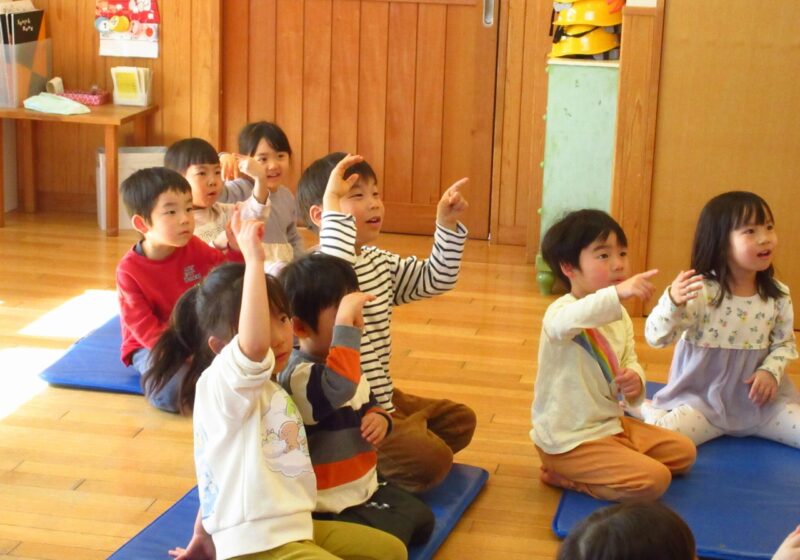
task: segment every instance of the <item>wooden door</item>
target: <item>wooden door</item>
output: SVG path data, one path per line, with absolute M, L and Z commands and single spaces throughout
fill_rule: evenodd
M 265 119 L 277 122 L 286 131 L 294 151 L 292 172 L 295 183 L 305 166 L 331 151 L 360 152 L 375 169 L 386 205 L 385 232 L 432 233 L 439 194 L 457 179 L 468 175 L 471 180 L 465 191 L 471 205 L 467 222 L 471 237 L 487 239 L 489 231 L 492 136 L 497 48 L 497 25 L 483 26 L 483 0 L 226 0 L 223 9 L 222 84 L 222 140 L 224 149 L 235 149 L 238 130 L 249 121 Z
M 795 290 L 795 302 L 800 291 L 800 260 L 792 253 L 800 243 L 800 205 L 797 194 L 800 163 L 800 82 L 792 69 L 800 68 L 800 51 L 796 47 L 800 9 L 795 0 L 776 0 L 766 9 L 756 9 L 749 0 L 709 0 L 702 2 L 667 2 L 664 26 L 647 267 L 660 269 L 659 281 L 664 287 L 689 263 L 692 239 L 700 209 L 712 196 L 730 190 L 749 190 L 757 193 L 769 203 L 775 215 L 779 241 L 775 264 L 778 278 Z M 796 304 L 795 327 L 799 324 Z

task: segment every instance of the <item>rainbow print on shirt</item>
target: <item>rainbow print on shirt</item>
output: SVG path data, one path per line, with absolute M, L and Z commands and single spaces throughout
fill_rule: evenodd
M 619 364 L 615 353 L 607 339 L 597 330 L 592 328 L 587 328 L 573 338 L 573 341 L 586 350 L 590 355 L 598 364 L 607 382 L 610 384 L 614 381 L 615 375 L 619 368 Z

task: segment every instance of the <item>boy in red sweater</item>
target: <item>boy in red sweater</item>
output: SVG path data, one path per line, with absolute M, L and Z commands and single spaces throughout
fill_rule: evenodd
M 118 265 L 116 272 L 122 332 L 121 360 L 127 365 L 133 365 L 143 375 L 143 387 L 148 401 L 159 409 L 172 412 L 179 412 L 178 393 L 182 369 L 176 372 L 168 382 L 157 388 L 148 383 L 147 373 L 150 368 L 150 350 L 166 327 L 174 305 L 183 292 L 198 282 L 216 265 L 227 260 L 241 261 L 241 255 L 232 236 L 234 250 L 224 253 L 208 245 L 193 235 L 194 221 L 191 187 L 184 177 L 172 170 L 156 167 L 137 171 L 121 184 L 121 194 L 133 226 L 143 238 L 126 253 Z

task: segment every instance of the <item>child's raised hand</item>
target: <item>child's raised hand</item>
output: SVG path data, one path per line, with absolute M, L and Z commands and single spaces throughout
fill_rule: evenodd
M 777 550 L 771 560 L 800 560 L 800 526 L 798 526 L 788 535 Z
M 777 381 L 772 374 L 764 370 L 758 370 L 743 383 L 751 385 L 748 397 L 755 404 L 760 406 L 771 401 L 777 393 L 778 385 Z
M 695 270 L 691 269 L 686 271 L 681 271 L 671 283 L 669 291 L 669 297 L 676 306 L 680 306 L 697 297 L 702 287 L 702 282 L 703 276 L 700 274 L 695 274 Z
M 455 231 L 460 216 L 464 214 L 468 207 L 468 203 L 461 192 L 460 188 L 470 180 L 465 177 L 452 184 L 443 194 L 437 206 L 437 223 L 448 229 Z
M 348 154 L 335 166 L 330 175 L 323 197 L 323 210 L 341 211 L 339 201 L 348 194 L 353 185 L 358 181 L 359 176 L 356 172 L 345 179 L 344 176 L 348 168 L 357 163 L 363 161 L 363 157 L 359 155 Z
M 378 446 L 384 439 L 388 430 L 388 420 L 383 414 L 376 412 L 369 412 L 362 417 L 361 428 L 361 435 L 365 440 L 374 446 Z
M 643 301 L 649 299 L 654 293 L 655 289 L 650 279 L 658 273 L 658 269 L 652 269 L 645 272 L 634 275 L 619 284 L 616 285 L 616 291 L 621 301 L 629 298 L 636 297 Z
M 375 295 L 361 292 L 353 292 L 344 296 L 341 301 L 338 308 L 335 319 L 335 324 L 338 325 L 352 326 L 358 328 L 363 328 L 364 323 L 363 316 L 363 308 L 366 303 L 375 299 Z
M 237 208 L 234 212 L 231 219 L 230 226 L 235 237 L 237 248 L 243 255 L 246 263 L 259 261 L 263 262 L 266 258 L 261 241 L 264 229 L 264 222 L 255 219 L 243 220 L 239 209 Z
M 266 169 L 252 157 L 237 154 L 236 156 L 238 172 L 245 174 L 254 179 L 261 180 L 261 181 L 266 180 Z
M 222 179 L 225 181 L 233 180 L 239 177 L 239 171 L 236 154 L 223 152 L 219 154 Z
M 619 392 L 626 398 L 624 399 L 631 401 L 637 398 L 641 393 L 643 388 L 641 379 L 637 372 L 629 368 L 622 368 L 616 374 L 615 379 Z

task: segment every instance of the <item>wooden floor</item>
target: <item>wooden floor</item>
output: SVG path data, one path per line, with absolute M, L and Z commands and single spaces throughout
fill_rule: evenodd
M 397 386 L 409 392 L 462 401 L 477 411 L 478 427 L 473 442 L 456 460 L 484 467 L 490 472 L 489 483 L 437 555 L 439 559 L 475 558 L 504 560 L 553 558 L 558 542 L 549 528 L 560 493 L 538 482 L 539 463 L 528 434 L 540 319 L 551 298 L 538 295 L 532 266 L 525 263 L 523 249 L 469 242 L 458 288 L 445 296 L 395 309 L 393 325 L 394 351 L 391 369 Z M 194 485 L 191 420 L 153 410 L 142 397 L 45 387 L 0 420 L 0 559 L 103 559 L 143 528 Z M 136 238 L 129 232 L 111 240 L 97 229 L 94 215 L 9 214 L 0 235 L 0 403 L 8 402 L 10 389 L 34 384 L 37 361 L 48 357 L 54 349 L 65 349 L 79 334 L 25 333 L 20 332 L 47 312 L 91 290 L 114 290 L 114 265 Z M 639 356 L 651 379 L 663 381 L 672 352 L 651 350 L 638 340 Z M 399 253 L 425 255 L 431 244 L 428 238 L 384 235 L 379 244 Z M 11 359 L 18 355 L 31 356 L 22 367 Z M 635 320 L 636 332 L 642 333 L 642 320 Z M 83 313 L 73 319 L 76 325 L 85 319 Z

